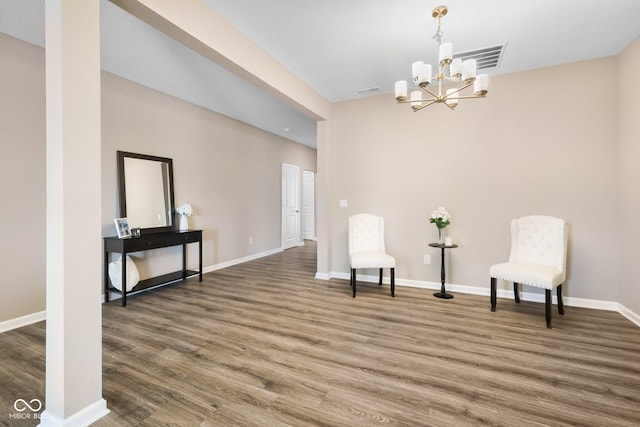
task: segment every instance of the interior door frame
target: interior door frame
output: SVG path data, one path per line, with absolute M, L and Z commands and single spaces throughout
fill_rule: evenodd
M 302 231 L 301 229 L 302 238 L 306 240 L 316 240 L 315 221 L 315 177 L 316 173 L 314 171 L 305 169 L 303 172 L 302 199 Z M 310 193 L 307 189 L 307 185 L 306 185 L 308 177 L 311 177 L 311 183 L 312 187 Z M 311 208 L 308 212 L 306 205 L 310 198 L 311 200 Z M 309 230 L 309 221 L 311 224 L 311 230 Z M 309 216 L 308 220 L 305 219 Z

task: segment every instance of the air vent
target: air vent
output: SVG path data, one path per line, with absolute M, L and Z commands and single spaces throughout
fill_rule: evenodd
M 358 89 L 357 92 L 359 94 L 365 94 L 369 93 L 378 92 L 379 91 L 379 87 L 368 87 L 370 88 L 366 88 Z
M 463 52 L 458 52 L 453 55 L 454 58 L 461 58 L 463 61 L 467 59 L 476 59 L 477 69 L 483 69 L 497 67 L 499 66 L 506 44 Z

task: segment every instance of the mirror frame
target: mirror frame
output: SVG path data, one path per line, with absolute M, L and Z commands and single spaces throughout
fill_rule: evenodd
M 169 198 L 170 208 L 170 225 L 158 227 L 140 227 L 141 234 L 145 234 L 172 231 L 176 230 L 174 193 L 173 172 L 172 158 L 167 158 L 142 154 L 121 151 L 117 151 L 117 166 L 120 208 L 120 217 L 127 217 L 126 192 L 126 177 L 124 164 L 126 158 L 133 158 L 160 162 L 168 164 L 168 185 L 170 192 Z M 134 224 L 131 224 L 132 227 L 138 227 Z

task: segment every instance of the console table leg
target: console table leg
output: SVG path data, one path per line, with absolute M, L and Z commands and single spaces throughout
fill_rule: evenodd
M 199 243 L 199 282 L 202 282 L 203 278 L 202 256 L 202 239 L 200 239 L 198 243 Z
M 121 303 L 122 307 L 126 307 L 126 295 L 127 291 L 126 286 L 127 288 L 126 273 L 126 264 L 127 266 L 126 257 L 126 253 L 123 252 L 121 258 L 121 270 L 122 274 L 121 281 L 121 296 L 122 294 Z
M 110 295 L 109 290 L 109 286 L 108 265 L 108 253 L 109 252 L 105 251 L 104 256 L 104 278 L 103 276 L 104 284 L 104 294 L 105 302 L 109 302 Z
M 182 245 L 183 252 L 182 250 L 182 279 L 185 280 L 186 280 L 186 243 Z

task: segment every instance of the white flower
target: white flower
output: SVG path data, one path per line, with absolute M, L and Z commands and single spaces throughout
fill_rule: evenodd
M 193 214 L 193 209 L 191 205 L 189 204 L 182 204 L 176 208 L 176 212 L 181 215 L 192 216 Z
M 444 221 L 446 221 L 450 219 L 450 215 L 449 214 L 444 207 L 438 207 L 436 211 L 435 211 L 431 214 L 431 218 L 436 219 L 441 219 Z
M 431 214 L 429 222 L 434 223 L 440 229 L 444 228 L 450 224 L 450 219 L 451 217 L 444 207 L 439 207 Z

